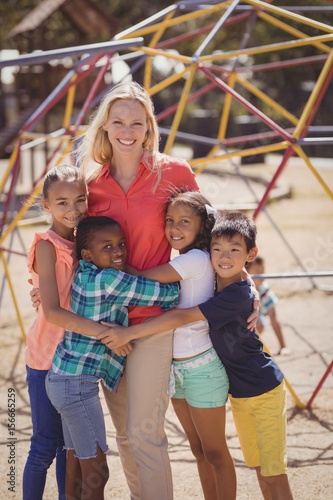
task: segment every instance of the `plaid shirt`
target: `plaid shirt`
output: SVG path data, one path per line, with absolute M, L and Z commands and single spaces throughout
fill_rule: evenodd
M 133 276 L 111 268 L 100 269 L 90 262 L 81 260 L 73 282 L 71 296 L 71 309 L 74 313 L 91 319 L 95 321 L 105 321 L 125 326 L 129 325 L 126 305 L 142 305 L 146 306 L 159 305 L 162 309 L 167 310 L 177 305 L 179 287 L 177 283 L 162 284 L 139 276 Z M 57 373 L 75 375 L 84 374 L 95 375 L 100 378 L 109 390 L 116 390 L 124 369 L 125 357 L 118 356 L 106 346 L 94 337 L 85 336 L 67 330 L 64 339 L 59 343 L 53 359 L 52 370 Z
M 271 308 L 275 305 L 278 301 L 277 297 L 273 291 L 271 290 L 267 281 L 263 281 L 258 287 L 259 294 L 260 298 L 260 308 L 259 313 L 262 315 L 266 316 Z

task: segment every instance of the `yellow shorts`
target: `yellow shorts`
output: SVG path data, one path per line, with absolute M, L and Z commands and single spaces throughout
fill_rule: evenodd
M 258 396 L 246 398 L 234 398 L 229 394 L 229 398 L 232 410 L 235 425 L 245 462 L 248 467 L 260 467 L 261 474 L 264 476 L 274 476 L 288 473 L 287 472 L 286 439 L 286 389 L 283 381 L 279 386 L 270 391 Z

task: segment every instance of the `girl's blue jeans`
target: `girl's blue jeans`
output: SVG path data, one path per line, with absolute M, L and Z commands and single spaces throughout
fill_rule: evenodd
M 33 431 L 31 439 L 30 448 L 23 475 L 23 500 L 42 500 L 46 481 L 47 471 L 56 457 L 56 476 L 58 487 L 58 492 L 59 500 L 65 500 L 66 451 L 63 449 L 64 445 L 61 418 L 57 411 L 52 405 L 46 393 L 45 384 L 45 380 L 48 370 L 40 370 L 32 369 L 27 366 L 27 380 L 31 409 L 32 425 Z

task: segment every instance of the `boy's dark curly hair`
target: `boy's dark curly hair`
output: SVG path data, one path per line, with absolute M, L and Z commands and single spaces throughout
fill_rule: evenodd
M 80 261 L 81 257 L 81 253 L 83 249 L 87 249 L 89 240 L 93 237 L 94 231 L 108 226 L 112 226 L 116 225 L 121 227 L 119 223 L 115 220 L 111 218 L 104 216 L 88 216 L 80 221 L 77 228 L 76 235 L 76 249 L 77 257 Z

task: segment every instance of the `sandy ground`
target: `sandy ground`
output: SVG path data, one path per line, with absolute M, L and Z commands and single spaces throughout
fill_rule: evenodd
M 288 346 L 293 353 L 289 356 L 275 356 L 291 387 L 288 399 L 288 450 L 290 483 L 296 500 L 325 500 L 333 496 L 333 416 L 333 378 L 330 374 L 309 408 L 301 408 L 310 398 L 333 358 L 332 314 L 333 308 L 333 277 L 316 278 L 270 279 L 271 285 L 279 296 L 278 311 Z M 271 273 L 301 272 L 303 266 L 313 273 L 333 270 L 333 203 L 310 171 L 298 162 L 294 161 L 286 169 L 279 181 L 280 186 L 290 188 L 293 197 L 269 204 L 267 211 L 257 218 L 260 253 L 266 257 L 266 272 Z M 29 404 L 25 380 L 24 347 L 21 330 L 7 282 L 1 291 L 2 297 L 0 308 L 1 343 L 0 378 L 1 413 L 0 498 L 21 499 L 21 478 L 28 448 L 31 429 Z M 203 499 L 194 462 L 184 435 L 170 405 L 166 424 L 174 481 L 175 500 Z M 219 204 L 236 200 L 238 204 L 253 202 L 253 196 L 260 196 L 263 188 L 260 184 L 251 183 L 254 195 L 233 178 L 225 177 L 218 182 L 209 178 L 202 181 L 202 188 L 213 203 Z M 238 499 L 255 500 L 261 498 L 254 472 L 245 467 L 228 407 L 227 435 L 228 443 L 235 462 L 238 482 Z M 32 323 L 34 316 L 29 303 L 29 289 L 24 257 L 12 254 L 9 264 L 10 274 L 25 330 Z M 105 498 L 122 500 L 129 498 L 115 443 L 115 434 L 110 418 L 105 410 L 109 446 L 108 461 L 111 472 Z M 270 158 L 265 164 L 242 167 L 242 172 L 252 176 L 270 176 L 276 169 L 276 160 Z M 21 229 L 13 238 L 12 248 L 21 252 L 39 228 L 29 226 Z M 333 188 L 333 170 L 327 162 L 316 160 L 314 165 L 329 187 Z M 44 499 L 49 500 L 57 499 L 53 465 L 49 471 Z M 277 351 L 277 342 L 268 325 L 263 338 L 273 354 Z M 8 406 L 13 398 L 15 394 L 15 429 L 10 436 Z M 3 246 L 10 246 L 9 239 Z M 2 277 L 3 262 L 0 267 Z

